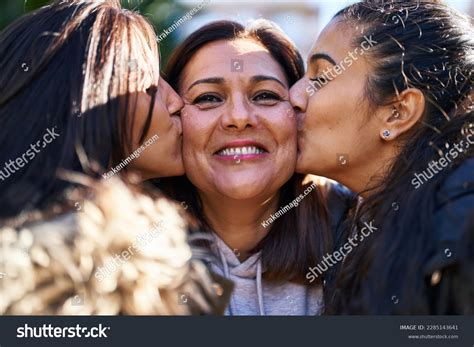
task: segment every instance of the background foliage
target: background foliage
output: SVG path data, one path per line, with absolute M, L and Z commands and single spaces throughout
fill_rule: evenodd
M 159 34 L 162 30 L 167 28 L 176 20 L 185 14 L 189 9 L 173 0 L 122 0 L 123 7 L 138 11 L 143 15 L 148 18 L 155 28 L 156 33 Z M 0 3 L 0 31 L 16 19 L 25 13 L 32 11 L 51 2 L 51 0 L 2 0 Z M 176 45 L 176 33 L 173 33 L 160 43 L 160 50 L 163 61 L 166 61 L 171 51 L 172 47 Z

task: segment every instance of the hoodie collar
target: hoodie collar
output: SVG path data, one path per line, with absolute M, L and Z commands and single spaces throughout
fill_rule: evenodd
M 214 233 L 215 242 L 212 246 L 212 250 L 215 255 L 219 257 L 220 253 L 223 255 L 229 267 L 229 273 L 232 275 L 244 278 L 256 278 L 257 270 L 257 264 L 261 254 L 260 250 L 241 263 L 237 256 L 231 248 L 215 233 Z M 219 263 L 219 267 L 221 267 Z

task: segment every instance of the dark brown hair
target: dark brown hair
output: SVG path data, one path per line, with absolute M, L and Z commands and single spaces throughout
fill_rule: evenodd
M 82 165 L 76 148 L 81 148 L 90 162 L 98 163 L 100 169 L 107 169 L 122 160 L 130 149 L 134 109 L 132 94 L 150 87 L 150 83 L 156 87 L 159 77 L 158 50 L 153 27 L 139 14 L 120 8 L 120 0 L 90 1 L 58 1 L 23 16 L 1 32 L 0 37 L 0 120 L 0 161 L 2 165 L 11 159 L 20 157 L 50 129 L 54 128 L 59 137 L 55 141 L 41 149 L 32 160 L 18 171 L 2 177 L 0 183 L 1 217 L 12 216 L 25 209 L 39 207 L 65 189 L 70 184 L 57 178 L 58 169 L 80 172 L 88 171 Z M 141 137 L 148 131 L 152 107 Z
M 328 216 L 327 209 L 324 203 L 325 195 L 324 189 L 318 186 L 302 201 L 298 207 L 290 210 L 272 224 L 271 229 L 254 251 L 261 250 L 263 264 L 266 269 L 265 279 L 279 281 L 292 280 L 298 282 L 307 282 L 305 276 L 310 266 L 316 265 L 330 248 L 331 240 L 327 223 Z M 186 65 L 190 60 L 201 48 L 210 43 L 221 40 L 231 40 L 242 38 L 256 41 L 267 49 L 271 55 L 281 66 L 290 85 L 294 84 L 304 73 L 303 61 L 294 44 L 278 29 L 270 21 L 260 20 L 247 28 L 235 22 L 229 21 L 219 21 L 208 24 L 193 33 L 174 51 L 166 69 L 165 73 L 172 87 L 178 90 L 181 76 Z M 186 176 L 164 180 L 162 187 L 175 199 L 186 202 L 189 207 L 189 211 L 199 220 L 200 228 L 206 230 L 211 230 L 201 207 L 201 201 L 195 188 Z M 280 190 L 279 206 L 283 207 L 295 199 L 309 184 L 303 185 L 304 175 L 294 174 L 283 186 Z
M 350 314 L 434 314 L 428 295 L 430 290 L 429 279 L 422 276 L 425 264 L 437 251 L 437 221 L 434 216 L 440 204 L 437 200 L 439 189 L 454 170 L 474 157 L 474 147 L 467 150 L 442 171 L 421 186 L 416 188 L 413 180 L 414 174 L 423 172 L 431 161 L 438 159 L 466 136 L 469 125 L 474 126 L 472 95 L 474 83 L 474 35 L 471 19 L 446 5 L 427 1 L 362 1 L 349 6 L 338 13 L 334 18 L 350 28 L 363 25 L 367 30 L 362 34 L 353 30 L 353 45 L 357 46 L 365 39 L 363 34 L 378 43 L 365 54 L 371 69 L 366 82 L 365 98 L 375 107 L 391 104 L 400 92 L 408 88 L 415 88 L 421 91 L 425 98 L 424 113 L 420 122 L 409 131 L 400 145 L 400 152 L 385 176 L 374 181 L 366 199 L 359 205 L 353 221 L 361 230 L 363 221 L 373 221 L 378 230 L 346 257 L 333 288 L 327 290 L 326 305 L 327 313 Z M 474 194 L 474 178 L 471 174 L 464 183 L 463 194 Z M 354 226 L 349 223 L 344 240 L 354 233 Z M 443 302 L 449 302 L 449 297 L 442 297 Z M 392 297 L 397 297 L 395 306 Z

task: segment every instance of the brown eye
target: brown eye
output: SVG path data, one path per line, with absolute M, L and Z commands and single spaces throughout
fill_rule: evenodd
M 195 104 L 204 104 L 217 103 L 222 102 L 222 97 L 221 99 L 218 95 L 212 94 L 204 94 L 202 95 L 197 97 L 193 102 Z
M 273 93 L 269 92 L 264 92 L 260 93 L 253 98 L 256 101 L 266 101 L 270 100 L 276 101 L 280 101 L 281 99 L 279 96 Z
M 282 100 L 282 98 L 278 95 L 272 92 L 265 91 L 260 93 L 259 93 L 252 98 L 252 101 L 262 105 L 266 105 L 271 106 L 276 104 Z
M 199 109 L 204 110 L 210 109 L 221 106 L 225 101 L 225 99 L 217 94 L 213 93 L 206 93 L 199 96 L 193 100 L 192 104 L 197 106 Z

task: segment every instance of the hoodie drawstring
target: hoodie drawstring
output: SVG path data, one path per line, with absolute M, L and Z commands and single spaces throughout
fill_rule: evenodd
M 224 271 L 224 277 L 229 280 L 230 280 L 230 275 L 228 265 L 224 255 L 222 251 L 218 248 L 218 251 L 220 256 Z M 233 293 L 231 293 L 229 303 L 229 315 L 233 316 Z
M 265 315 L 263 303 L 263 299 L 262 280 L 262 272 L 261 257 L 258 258 L 257 269 L 256 279 L 257 289 L 257 294 L 259 307 L 260 315 L 263 316 Z
M 259 308 L 259 312 L 261 316 L 265 316 L 264 305 L 262 285 L 262 270 L 261 257 L 259 257 L 257 264 L 256 282 L 257 290 L 257 297 Z M 224 277 L 229 280 L 231 280 L 230 275 L 228 264 L 222 251 L 218 248 L 219 253 L 224 272 Z M 233 293 L 231 293 L 229 304 L 229 315 L 233 316 Z

